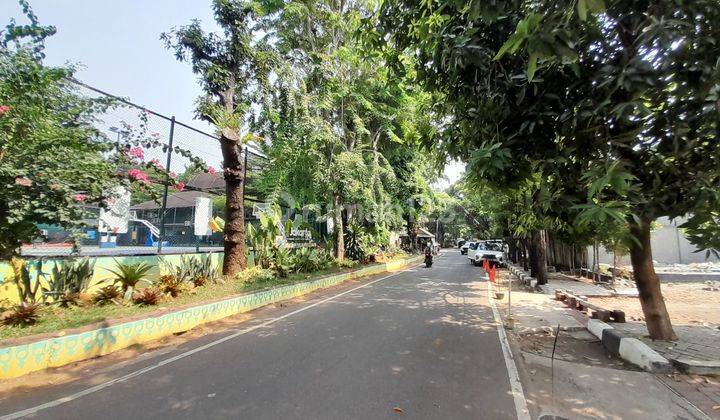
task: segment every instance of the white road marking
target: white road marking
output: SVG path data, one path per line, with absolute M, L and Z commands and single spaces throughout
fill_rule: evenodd
M 254 326 L 246 328 L 230 335 L 191 350 L 182 353 L 170 358 L 160 361 L 155 364 L 135 371 L 125 375 L 94 386 L 58 399 L 23 410 L 1 416 L 0 420 L 9 420 L 24 417 L 46 409 L 52 408 L 100 391 L 115 384 L 120 383 L 149 372 L 171 363 L 208 349 L 248 333 L 267 326 L 281 320 L 292 316 L 360 289 L 370 286 L 381 281 L 414 269 L 405 269 L 372 281 L 319 301 L 286 314 L 279 317 L 270 319 Z
M 518 420 L 530 420 L 529 412 L 516 365 L 507 338 L 501 318 L 492 297 L 492 284 L 486 276 L 487 282 L 488 300 L 491 306 L 497 329 L 507 370 L 516 410 Z

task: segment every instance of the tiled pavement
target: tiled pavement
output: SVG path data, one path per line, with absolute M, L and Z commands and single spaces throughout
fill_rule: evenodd
M 686 375 L 674 374 L 666 375 L 664 374 L 655 376 L 667 386 L 683 397 L 702 411 L 712 418 L 720 419 L 720 382 L 717 378 L 695 375 Z
M 715 360 L 720 360 L 720 329 L 702 326 L 695 326 L 675 325 L 674 329 L 679 339 L 677 342 L 667 342 L 650 340 L 647 336 L 647 329 L 643 323 L 630 322 L 623 324 L 613 324 L 613 327 L 619 330 L 638 337 L 656 351 L 668 359 L 686 358 L 700 361 Z

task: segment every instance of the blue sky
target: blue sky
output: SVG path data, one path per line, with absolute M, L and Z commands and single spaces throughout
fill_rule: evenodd
M 88 84 L 110 93 L 118 95 L 165 115 L 174 115 L 179 121 L 208 132 L 213 130 L 208 124 L 194 119 L 194 103 L 201 91 L 189 64 L 178 62 L 170 51 L 165 48 L 159 38 L 161 33 L 188 23 L 193 19 L 199 19 L 207 30 L 215 31 L 219 29 L 214 23 L 210 0 L 30 0 L 31 5 L 42 24 L 57 26 L 57 33 L 46 42 L 46 64 L 61 65 L 69 62 L 82 65 L 75 77 Z M 2 0 L 0 4 L 0 25 L 4 26 L 11 16 L 21 23 L 27 23 L 16 1 Z M 200 156 L 214 166 L 220 165 L 219 150 L 209 148 L 197 138 L 185 147 L 206 150 Z M 452 182 L 460 176 L 463 166 L 456 163 L 448 166 L 445 173 Z M 449 183 L 440 181 L 437 187 L 444 188 Z M 173 165 L 174 171 L 183 169 Z
M 188 63 L 177 62 L 172 53 L 165 48 L 159 38 L 160 34 L 175 26 L 187 24 L 194 18 L 200 19 L 208 29 L 215 29 L 210 2 L 202 0 L 161 0 L 139 1 L 81 0 L 31 0 L 31 5 L 42 24 L 50 24 L 57 27 L 57 34 L 49 39 L 46 44 L 47 64 L 60 65 L 67 62 L 78 63 L 84 66 L 76 75 L 78 79 L 106 91 L 122 96 L 166 115 L 175 115 L 177 119 L 202 129 L 207 129 L 207 125 L 199 121 L 193 121 L 193 104 L 201 92 Z M 19 22 L 27 23 L 16 1 L 10 0 L 0 1 L 0 15 L 3 27 L 10 16 Z

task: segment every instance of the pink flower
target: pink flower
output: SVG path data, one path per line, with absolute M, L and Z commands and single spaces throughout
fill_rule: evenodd
M 2 105 L 1 107 L 0 105 L 0 115 L 2 115 L 9 111 L 11 108 L 11 107 L 6 105 Z
M 87 196 L 85 194 L 81 194 L 79 193 L 74 195 L 74 200 L 78 202 L 84 202 L 87 200 Z
M 176 189 L 179 191 L 183 191 L 185 187 L 185 183 L 183 182 L 178 182 L 177 186 L 176 184 Z
M 177 174 L 176 173 L 171 171 L 168 175 L 169 175 L 169 177 L 173 179 L 177 178 Z
M 215 175 L 216 174 L 216 170 L 212 167 L 211 166 L 207 168 L 207 172 L 212 175 Z
M 28 187 L 32 186 L 33 182 L 31 179 L 24 177 L 16 177 L 15 179 L 15 183 L 18 185 L 26 187 Z
M 140 147 L 132 147 L 127 151 L 128 156 L 133 157 L 140 159 L 144 158 L 144 152 L 142 148 Z
M 147 174 L 141 170 L 137 169 L 131 169 L 127 171 L 130 178 L 143 184 L 149 184 L 150 180 Z
M 149 162 L 156 168 L 162 170 L 163 168 L 161 162 L 157 159 L 153 159 Z

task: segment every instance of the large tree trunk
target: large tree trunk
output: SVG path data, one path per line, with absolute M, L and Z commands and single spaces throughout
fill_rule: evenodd
M 630 232 L 635 239 L 630 244 L 630 255 L 636 284 L 639 292 L 639 296 L 650 338 L 654 340 L 676 340 L 677 338 L 672 327 L 670 318 L 663 299 L 659 280 L 654 269 L 650 239 L 650 225 L 652 221 L 647 219 L 642 219 L 639 224 L 632 218 L 629 222 L 630 226 Z
M 335 236 L 335 257 L 339 261 L 343 261 L 345 257 L 344 230 L 342 208 L 339 194 L 333 192 L 333 208 Z
M 532 235 L 530 250 L 530 264 L 531 276 L 537 279 L 538 285 L 547 284 L 547 279 L 546 252 L 543 237 L 541 231 L 535 231 Z
M 224 231 L 224 248 L 223 275 L 233 277 L 247 266 L 245 251 L 245 227 L 243 198 L 244 194 L 244 165 L 242 157 L 242 148 L 241 143 L 225 135 L 221 135 L 221 148 L 223 156 L 224 176 L 226 187 L 226 200 L 225 213 L 226 221 Z

